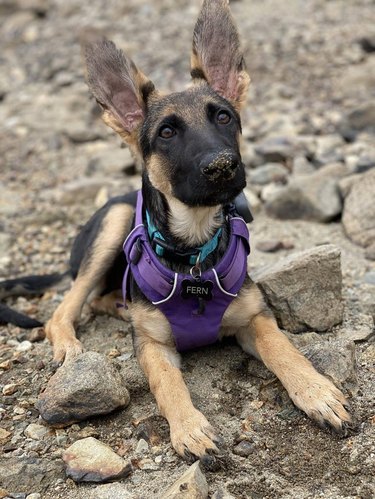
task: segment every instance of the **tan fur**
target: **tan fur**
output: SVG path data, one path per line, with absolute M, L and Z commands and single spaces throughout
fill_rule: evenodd
M 147 167 L 149 178 L 153 186 L 155 187 L 166 196 L 171 196 L 172 188 L 167 176 L 168 169 L 168 165 L 165 165 L 160 157 L 154 154 L 148 162 Z
M 249 326 L 252 319 L 257 315 L 266 309 L 266 306 L 262 295 L 258 287 L 253 283 L 248 287 L 243 287 L 240 292 L 238 297 L 230 304 L 223 317 L 222 325 L 224 329 L 223 332 L 223 336 L 233 335 L 237 329 Z
M 208 207 L 190 207 L 184 204 L 174 197 L 167 196 L 167 200 L 170 208 L 169 220 L 169 224 L 172 234 L 181 240 L 186 246 L 191 247 L 203 244 L 213 236 L 216 231 L 223 223 L 222 217 L 217 215 L 220 209 L 220 206 Z
M 76 338 L 74 324 L 80 316 L 82 308 L 90 293 L 97 285 L 105 272 L 110 266 L 121 249 L 125 236 L 129 231 L 133 215 L 133 207 L 123 204 L 118 204 L 112 206 L 103 221 L 102 229 L 95 242 L 91 258 L 83 264 L 75 281 L 63 301 L 59 306 L 46 326 L 46 335 L 53 345 L 54 355 L 54 361 L 59 362 L 70 359 L 82 352 L 83 348 L 81 343 Z
M 177 363 L 178 354 L 173 346 L 164 344 L 158 341 L 164 337 L 159 328 L 161 326 L 170 331 L 169 325 L 161 312 L 155 309 L 152 313 L 148 305 L 137 304 L 132 307 L 133 324 L 137 332 L 136 343 L 136 352 L 139 363 L 149 382 L 150 388 L 156 399 L 161 414 L 168 420 L 172 444 L 176 451 L 182 456 L 191 454 L 202 457 L 206 452 L 218 450 L 214 442 L 216 436 L 214 430 L 203 415 L 193 406 L 188 389 L 185 384 Z

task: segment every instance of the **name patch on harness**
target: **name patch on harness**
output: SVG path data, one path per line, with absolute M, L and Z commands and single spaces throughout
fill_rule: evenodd
M 186 279 L 181 282 L 181 296 L 186 299 L 194 297 L 203 299 L 208 301 L 212 299 L 213 282 L 208 280 L 206 281 L 192 280 Z

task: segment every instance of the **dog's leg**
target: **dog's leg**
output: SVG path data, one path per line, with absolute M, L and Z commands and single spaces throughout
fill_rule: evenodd
M 83 348 L 81 343 L 76 337 L 74 325 L 81 313 L 82 308 L 90 293 L 95 290 L 121 250 L 124 239 L 129 231 L 133 215 L 133 208 L 126 204 L 114 204 L 109 210 L 102 221 L 101 226 L 93 245 L 80 268 L 78 275 L 72 286 L 46 326 L 46 333 L 53 346 L 54 356 L 54 361 L 60 363 L 65 360 L 72 358 L 82 352 Z
M 219 441 L 214 430 L 202 413 L 193 406 L 188 389 L 183 379 L 179 366 L 180 360 L 172 339 L 170 326 L 164 315 L 156 309 L 145 304 L 137 303 L 131 306 L 131 315 L 135 331 L 134 344 L 139 363 L 149 382 L 150 388 L 156 399 L 160 412 L 168 421 L 170 427 L 171 441 L 174 448 L 178 454 L 190 460 L 196 458 L 202 458 L 205 465 L 209 466 L 214 460 L 212 454 L 219 450 L 216 445 Z
M 103 296 L 96 297 L 89 303 L 90 307 L 95 314 L 104 314 L 112 316 L 116 318 L 121 319 L 128 322 L 131 319 L 130 314 L 124 307 L 118 307 L 118 304 L 122 302 L 122 293 L 119 289 L 106 294 Z
M 236 332 L 237 339 L 242 348 L 262 361 L 279 379 L 286 389 L 294 404 L 302 410 L 322 427 L 329 425 L 338 432 L 345 431 L 346 424 L 352 420 L 345 409 L 346 400 L 343 394 L 325 377 L 317 372 L 310 362 L 295 348 L 284 334 L 280 331 L 272 314 L 266 307 L 261 294 L 256 285 L 252 284 L 250 288 L 231 305 L 226 314 L 226 321 L 230 321 L 231 315 L 238 328 Z M 247 312 L 247 319 L 245 315 L 246 310 L 251 312 Z M 237 314 L 234 319 L 233 313 Z

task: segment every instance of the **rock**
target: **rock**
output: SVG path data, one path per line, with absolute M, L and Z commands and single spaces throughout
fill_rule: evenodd
M 358 381 L 356 371 L 355 344 L 351 341 L 343 340 L 334 340 L 332 341 L 326 341 L 318 342 L 301 349 L 302 353 L 308 358 L 319 372 L 330 378 L 337 387 L 353 396 L 358 392 Z
M 3 428 L 0 428 L 0 442 L 5 441 L 11 434 L 12 433 Z
M 343 160 L 342 146 L 344 145 L 344 141 L 341 135 L 335 134 L 331 134 L 329 135 L 324 135 L 316 138 L 316 149 L 314 155 L 314 160 L 317 165 L 324 165 L 337 162 Z
M 375 271 L 369 271 L 371 272 L 367 272 L 364 277 L 364 281 L 368 284 L 375 285 Z
M 262 188 L 261 195 L 261 197 L 262 201 L 266 202 L 271 201 L 280 193 L 285 189 L 285 186 L 281 184 L 274 183 L 270 183 Z
M 163 499 L 204 499 L 208 497 L 208 485 L 206 479 L 199 466 L 199 460 L 189 467 L 187 471 L 162 495 Z
M 47 477 L 52 483 L 63 476 L 63 466 L 62 462 L 54 460 L 50 456 L 46 458 L 28 457 L 15 457 L 3 453 L 0 457 L 0 482 L 1 486 L 10 491 L 15 491 L 26 494 L 34 490 L 44 490 Z
M 12 191 L 8 188 L 0 181 L 0 190 L 1 194 L 0 201 L 0 215 L 3 217 L 18 215 L 22 208 L 22 199 L 18 192 Z
M 271 182 L 284 182 L 288 174 L 288 170 L 282 164 L 278 163 L 267 163 L 263 165 L 249 171 L 248 176 L 250 184 L 257 184 L 262 185 L 267 184 Z
M 315 167 L 307 160 L 305 156 L 297 156 L 293 161 L 293 166 L 292 170 L 294 175 L 298 176 L 299 175 L 305 175 L 313 173 L 316 171 Z
M 95 352 L 86 352 L 59 368 L 49 381 L 45 390 L 39 397 L 36 406 L 44 420 L 52 425 L 65 426 L 95 415 L 106 414 L 120 407 L 124 407 L 128 404 L 130 399 L 129 394 L 124 385 L 124 380 L 120 372 L 120 365 Z
M 77 482 L 102 482 L 126 477 L 131 473 L 132 469 L 131 464 L 126 462 L 119 456 L 108 446 L 92 437 L 88 437 L 77 441 L 64 451 L 63 460 L 66 465 L 66 475 L 70 478 Z
M 250 442 L 246 440 L 243 440 L 233 448 L 233 453 L 242 457 L 247 457 L 252 453 L 254 452 L 254 445 Z
M 100 485 L 91 490 L 87 490 L 86 499 L 137 499 L 137 496 L 129 492 L 124 484 L 120 483 L 112 483 L 108 484 Z
M 274 252 L 278 251 L 282 249 L 286 249 L 289 250 L 294 248 L 294 247 L 293 243 L 286 241 L 275 240 L 277 239 L 273 240 L 266 240 L 260 241 L 256 244 L 256 248 L 261 251 L 264 252 Z
M 371 129 L 375 129 L 375 101 L 371 101 L 361 105 L 354 109 L 349 112 L 346 116 L 346 121 L 348 126 L 352 129 L 356 131 L 360 131 L 368 128 Z
M 245 188 L 244 192 L 246 197 L 249 204 L 251 213 L 255 213 L 259 211 L 261 207 L 261 202 L 259 198 L 256 193 L 255 193 L 249 188 Z
M 19 352 L 24 352 L 28 351 L 32 348 L 32 344 L 30 341 L 26 340 L 24 340 L 17 346 L 16 350 Z
M 340 260 L 340 251 L 335 245 L 324 245 L 293 254 L 272 265 L 257 270 L 252 277 L 264 292 L 279 323 L 282 327 L 292 332 L 299 332 L 309 330 L 324 331 L 341 322 L 343 317 L 343 306 L 341 298 L 342 278 Z
M 74 124 L 70 123 L 68 127 L 66 128 L 65 133 L 72 143 L 78 144 L 95 141 L 103 138 L 103 132 L 99 132 L 99 131 L 90 126 L 87 126 L 82 123 L 78 123 Z
M 82 177 L 65 184 L 58 189 L 46 193 L 44 197 L 52 199 L 60 203 L 69 205 L 70 204 L 81 203 L 89 201 L 94 202 L 99 193 L 103 187 L 109 188 L 111 186 L 111 182 L 108 178 L 100 177 L 90 178 L 86 177 Z
M 212 499 L 237 499 L 225 489 L 224 488 L 220 488 L 212 495 Z
M 140 439 L 136 447 L 136 453 L 144 453 L 149 451 L 149 446 L 147 442 L 143 439 Z
M 264 162 L 283 162 L 292 157 L 296 154 L 297 150 L 296 146 L 292 139 L 287 137 L 281 136 L 277 136 L 273 137 L 270 137 L 264 140 L 260 143 L 255 146 L 255 152 L 262 157 Z
M 5 255 L 8 251 L 10 248 L 12 239 L 10 235 L 6 233 L 2 232 L 0 232 L 0 255 Z
M 349 319 L 348 317 L 345 317 L 342 325 L 338 329 L 336 334 L 338 339 L 343 339 L 350 340 L 355 342 L 368 340 L 374 333 L 374 320 L 371 314 L 357 313 L 354 321 Z
M 7 396 L 12 395 L 17 391 L 19 387 L 18 384 L 13 383 L 9 383 L 11 384 L 4 385 L 2 389 L 2 391 L 3 395 Z
M 374 243 L 367 247 L 365 251 L 365 258 L 369 260 L 375 261 L 375 241 Z
M 128 148 L 121 148 L 116 145 L 104 143 L 106 144 L 94 153 L 91 160 L 90 160 L 87 168 L 89 173 L 97 172 L 101 175 L 113 175 L 123 173 L 131 170 L 135 165 L 135 161 Z
M 361 38 L 359 41 L 361 48 L 367 53 L 371 53 L 375 52 L 375 36 L 374 34 L 370 34 Z
M 32 423 L 28 425 L 24 431 L 25 436 L 35 440 L 39 440 L 49 433 L 49 428 L 45 427 L 45 426 L 33 423 Z
M 345 200 L 342 221 L 345 231 L 350 239 L 360 246 L 367 247 L 375 243 L 375 204 L 374 200 L 375 196 L 375 170 L 371 170 L 361 175 L 361 176 L 352 186 Z
M 285 219 L 298 219 L 311 220 L 321 222 L 327 222 L 338 216 L 341 212 L 342 208 L 342 203 L 338 187 L 338 180 L 339 172 L 335 171 L 336 165 L 328 165 L 311 174 L 291 177 L 288 184 L 284 187 L 275 191 L 274 194 L 268 197 L 265 207 L 268 214 L 276 218 Z M 342 174 L 344 174 L 344 165 L 337 166 L 337 170 L 342 169 Z

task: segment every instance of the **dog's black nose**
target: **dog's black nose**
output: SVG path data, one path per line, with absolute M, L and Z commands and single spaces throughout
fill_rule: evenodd
M 241 163 L 240 157 L 236 154 L 232 152 L 225 151 L 218 154 L 211 154 L 207 156 L 201 161 L 201 170 L 204 176 L 213 181 L 220 180 L 229 180 L 233 178 L 237 169 Z

